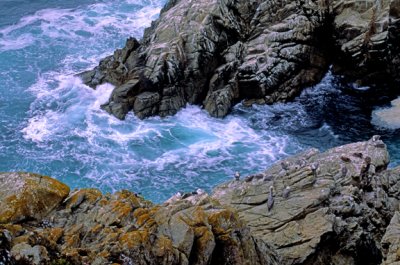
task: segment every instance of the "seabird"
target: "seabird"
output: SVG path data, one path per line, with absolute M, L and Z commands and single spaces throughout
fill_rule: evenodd
M 311 182 L 313 185 L 316 182 L 317 178 L 317 171 L 319 167 L 319 164 L 318 163 L 314 163 L 310 165 L 311 170 L 313 174 L 313 178 L 314 177 L 312 181 Z
M 354 155 L 352 156 L 362 159 L 363 158 L 363 154 L 360 152 L 356 152 L 352 154 Z
M 351 162 L 351 159 L 345 156 L 346 155 L 341 155 L 340 158 L 343 162 L 348 162 L 346 163 Z
M 273 190 L 273 186 L 270 186 L 269 190 L 270 190 L 267 202 L 268 211 L 272 211 L 271 210 L 273 207 L 274 203 Z
M 281 164 L 282 169 L 286 171 L 289 170 L 290 166 L 289 162 L 285 161 L 282 161 Z
M 315 172 L 316 172 L 319 167 L 319 163 L 314 163 L 310 165 L 312 171 Z
M 254 179 L 254 175 L 249 175 L 251 176 L 247 176 L 245 179 L 245 182 L 250 182 Z
M 310 168 L 315 178 L 317 177 L 317 171 L 319 167 L 319 164 L 318 163 L 314 163 L 310 165 Z
M 184 193 L 181 197 L 181 199 L 186 199 L 192 196 L 193 195 L 195 195 L 191 192 L 189 193 Z
M 343 165 L 342 167 L 341 165 L 341 177 L 343 178 L 347 176 L 348 171 L 347 167 Z
M 283 190 L 282 196 L 283 194 L 283 198 L 287 199 L 289 196 L 291 189 L 289 186 L 285 186 L 287 187 Z
M 205 192 L 204 190 L 199 188 L 199 189 L 196 190 L 196 191 L 198 195 L 202 195 L 206 193 Z
M 236 181 L 239 181 L 240 179 L 240 173 L 237 171 L 234 176 Z
M 375 135 L 372 137 L 372 141 L 375 142 L 379 141 L 381 137 L 380 135 Z

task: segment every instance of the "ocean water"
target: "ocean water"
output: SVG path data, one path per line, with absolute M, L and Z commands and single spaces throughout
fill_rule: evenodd
M 320 84 L 307 89 L 292 103 L 269 106 L 255 106 L 248 108 L 239 103 L 225 120 L 210 118 L 205 111 L 196 106 L 188 106 L 173 117 L 162 118 L 154 117 L 141 121 L 130 114 L 124 122 L 110 116 L 98 107 L 108 99 L 113 86 L 105 84 L 94 90 L 85 86 L 74 74 L 94 67 L 101 58 L 121 47 L 129 36 L 141 37 L 144 28 L 156 19 L 165 0 L 122 0 L 118 1 L 84 0 L 61 1 L 57 0 L 0 0 L 0 171 L 28 171 L 49 175 L 63 181 L 73 188 L 96 187 L 105 192 L 127 189 L 140 193 L 145 197 L 156 202 L 161 202 L 179 191 L 192 191 L 200 188 L 209 191 L 216 185 L 231 178 L 236 171 L 246 174 L 259 172 L 278 160 L 308 148 L 315 147 L 321 150 L 354 141 L 366 140 L 375 134 L 381 134 L 388 145 L 392 158 L 392 167 L 400 164 L 400 131 L 380 128 L 380 124 L 371 124 L 371 113 L 375 110 L 388 106 L 395 95 L 379 98 L 372 96 L 371 90 L 344 83 L 337 77 L 328 72 Z

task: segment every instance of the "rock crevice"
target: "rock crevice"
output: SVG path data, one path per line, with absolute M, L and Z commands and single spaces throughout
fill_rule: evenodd
M 335 73 L 342 74 L 361 86 L 382 82 L 393 84 L 399 81 L 399 43 L 398 39 L 400 2 L 391 0 L 344 1 L 336 0 L 289 1 L 231 0 L 177 0 L 168 2 L 162 11 L 159 19 L 153 22 L 151 27 L 146 29 L 142 40 L 128 39 L 124 48 L 116 51 L 113 55 L 103 59 L 95 69 L 81 74 L 83 82 L 93 87 L 108 81 L 116 86 L 109 101 L 102 108 L 122 120 L 131 109 L 140 118 L 156 115 L 165 116 L 174 114 L 188 103 L 202 105 L 212 116 L 223 117 L 228 114 L 232 106 L 243 99 L 248 103 L 270 104 L 276 102 L 284 102 L 294 98 L 303 88 L 319 82 L 331 64 Z
M 25 173 L 0 173 L 0 262 L 7 264 L 247 264 L 302 264 L 306 265 L 333 264 L 375 265 L 400 263 L 399 243 L 400 168 L 386 169 L 389 162 L 389 156 L 385 145 L 377 136 L 370 140 L 334 148 L 323 153 L 312 149 L 279 162 L 259 174 L 228 182 L 216 187 L 211 196 L 202 191 L 175 195 L 161 205 L 156 205 L 129 191 L 122 191 L 111 194 L 103 194 L 95 189 L 85 189 L 69 192 L 68 187 L 48 177 Z

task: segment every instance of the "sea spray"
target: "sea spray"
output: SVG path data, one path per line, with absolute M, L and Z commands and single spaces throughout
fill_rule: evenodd
M 130 113 L 125 121 L 118 120 L 99 108 L 108 99 L 112 89 L 111 85 L 105 84 L 94 90 L 82 84 L 75 74 L 94 67 L 101 58 L 111 54 L 117 48 L 121 48 L 129 36 L 140 38 L 145 27 L 157 17 L 164 1 L 123 0 L 118 2 L 85 4 L 79 3 L 74 7 L 69 4 L 68 8 L 44 6 L 21 16 L 20 21 L 12 22 L 0 28 L 0 171 L 30 171 L 53 176 L 74 188 L 95 187 L 105 192 L 126 189 L 141 193 L 147 198 L 159 203 L 179 191 L 192 191 L 200 188 L 209 191 L 217 184 L 232 178 L 237 170 L 243 175 L 262 171 L 277 160 L 310 147 L 316 147 L 323 150 L 347 142 L 367 139 L 373 134 L 382 132 L 370 126 L 370 110 L 364 111 L 362 102 L 350 94 L 337 81 L 337 77 L 329 73 L 317 86 L 306 89 L 293 103 L 246 107 L 241 104 L 234 107 L 232 114 L 223 119 L 213 119 L 199 106 L 188 106 L 172 117 L 163 118 L 155 117 L 140 121 Z M 396 134 L 388 134 L 389 149 L 396 147 Z M 400 151 L 395 149 L 394 158 Z

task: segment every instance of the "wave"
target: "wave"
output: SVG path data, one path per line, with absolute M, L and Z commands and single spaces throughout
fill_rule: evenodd
M 48 40 L 53 44 L 65 44 L 65 42 L 71 42 L 71 46 L 76 45 L 77 42 L 89 42 L 92 44 L 101 43 L 102 38 L 108 44 L 112 40 L 111 36 L 122 37 L 118 35 L 131 36 L 140 38 L 145 27 L 149 26 L 151 21 L 157 18 L 163 1 L 120 1 L 111 3 L 101 3 L 93 4 L 84 9 L 46 9 L 40 10 L 31 15 L 21 18 L 18 23 L 4 27 L 0 29 L 0 51 L 19 50 L 32 45 L 40 45 L 46 47 L 50 46 Z M 109 45 L 109 50 L 115 48 Z M 122 38 L 117 38 L 118 43 Z M 90 45 L 85 48 L 90 50 Z
M 86 8 L 66 9 L 45 9 L 23 18 L 16 24 L 0 29 L 0 73 L 3 69 L 1 62 L 2 56 L 6 55 L 26 64 L 21 67 L 21 75 L 34 76 L 33 81 L 22 85 L 24 95 L 32 96 L 22 127 L 14 136 L 18 141 L 18 160 L 13 169 L 49 174 L 65 182 L 73 188 L 94 187 L 107 191 L 126 189 L 133 190 L 156 202 L 163 201 L 177 191 L 191 191 L 199 188 L 209 190 L 217 184 L 232 178 L 234 172 L 239 171 L 244 175 L 261 171 L 279 159 L 298 152 L 309 146 L 324 148 L 339 142 L 338 135 L 322 110 L 342 93 L 334 85 L 334 76 L 329 73 L 319 85 L 305 90 L 293 103 L 268 106 L 254 106 L 248 109 L 241 104 L 234 107 L 232 114 L 223 119 L 213 119 L 200 107 L 188 105 L 174 116 L 165 118 L 153 117 L 142 121 L 130 114 L 125 121 L 118 120 L 100 109 L 100 105 L 108 100 L 113 87 L 107 83 L 94 90 L 84 85 L 74 74 L 96 65 L 99 58 L 109 54 L 116 48 L 122 46 L 124 38 L 132 36 L 140 37 L 145 27 L 157 16 L 162 4 L 158 1 L 125 0 L 106 4 L 93 4 Z M 9 80 L 9 84 L 15 84 L 17 80 Z
M 391 106 L 389 107 L 382 107 L 377 109 L 372 112 L 372 116 L 371 121 L 375 126 L 379 128 L 383 128 L 393 130 L 400 129 L 400 98 L 397 98 L 391 102 Z

